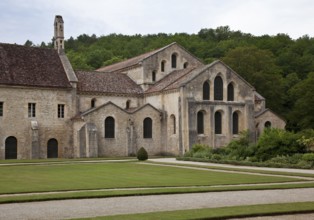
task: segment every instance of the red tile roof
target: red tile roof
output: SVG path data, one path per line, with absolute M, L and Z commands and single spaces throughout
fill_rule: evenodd
M 49 87 L 62 88 L 72 88 L 67 78 L 66 73 L 64 69 L 58 54 L 56 50 L 22 46 L 19 45 L 5 44 L 0 43 L 0 84 L 10 85 L 27 86 Z
M 131 79 L 126 75 L 122 73 L 106 73 L 91 71 L 75 71 L 78 78 L 79 83 L 78 84 L 78 92 L 90 92 L 111 93 L 130 94 L 134 95 L 143 93 L 143 91 L 140 86 L 139 86 Z

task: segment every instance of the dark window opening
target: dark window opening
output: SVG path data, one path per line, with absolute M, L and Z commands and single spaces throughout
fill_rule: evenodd
M 152 81 L 155 82 L 156 80 L 156 72 L 154 70 L 152 73 Z
M 91 108 L 92 108 L 96 107 L 96 99 L 94 97 L 91 101 Z
M 161 72 L 164 72 L 165 70 L 165 61 L 162 61 L 161 64 Z
M 204 82 L 203 87 L 203 100 L 209 100 L 210 98 L 210 86 L 208 82 L 206 82 L 208 81 Z
M 58 142 L 57 140 L 53 138 L 54 139 L 50 139 L 47 144 L 47 158 L 58 158 Z
M 62 104 L 58 104 L 58 118 L 64 118 L 64 106 L 66 105 Z
M 219 76 L 217 76 L 214 81 L 214 100 L 223 100 L 223 81 L 221 77 Z
M 177 55 L 176 54 L 172 54 L 171 59 L 171 66 L 172 68 L 176 68 L 177 66 Z
M 129 100 L 127 100 L 126 105 L 126 109 L 129 109 L 130 107 L 130 105 L 131 101 Z
M 36 117 L 36 104 L 34 103 L 28 103 L 28 117 Z
M 143 138 L 152 138 L 152 119 L 147 117 L 147 118 L 144 119 L 143 124 Z
M 222 134 L 222 117 L 220 112 L 216 112 L 215 115 L 215 134 Z
M 188 62 L 185 62 L 183 66 L 184 69 L 188 67 Z
M 234 112 L 233 115 L 233 134 L 238 134 L 239 132 L 239 117 L 237 112 Z
M 199 111 L 197 114 L 197 133 L 200 134 L 204 134 L 204 116 L 203 112 Z
M 0 117 L 3 116 L 3 102 L 0 102 Z
M 17 139 L 15 137 L 12 136 L 8 137 L 5 141 L 5 159 L 17 159 Z
M 227 101 L 234 101 L 234 87 L 232 83 L 231 82 L 228 86 L 227 91 Z
M 272 122 L 269 121 L 265 122 L 265 126 L 264 124 L 265 128 L 271 128 L 271 123 Z
M 105 120 L 105 138 L 114 138 L 115 136 L 115 121 L 113 117 L 107 117 Z

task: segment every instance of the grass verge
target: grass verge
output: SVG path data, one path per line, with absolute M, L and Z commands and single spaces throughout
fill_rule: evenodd
M 237 168 L 236 165 L 233 165 L 236 167 L 230 168 L 232 167 L 225 167 L 210 165 L 202 165 L 184 164 L 176 163 L 162 162 L 148 161 L 144 163 L 163 164 L 170 165 L 181 166 L 205 168 L 213 170 L 218 170 L 235 171 L 253 173 L 266 174 L 277 175 L 288 176 L 307 177 L 313 177 L 314 179 L 314 174 L 302 173 L 289 172 L 279 171 L 273 171 L 261 170 L 246 168 Z M 188 160 L 187 161 L 196 162 L 200 162 L 207 163 L 205 162 L 207 161 L 192 160 Z M 208 163 L 210 163 L 210 162 L 206 162 Z
M 249 217 L 271 215 L 293 214 L 300 213 L 307 213 L 314 212 L 314 202 L 302 202 L 298 203 L 288 203 L 274 204 L 260 205 L 238 206 L 231 207 L 213 208 L 198 209 L 186 210 L 172 211 L 137 214 L 120 215 L 112 216 L 108 216 L 92 218 L 87 219 L 97 219 L 116 220 L 120 219 L 137 220 L 153 220 L 157 219 L 170 220 L 176 220 L 199 219 L 222 219 L 236 217 Z
M 283 189 L 300 188 L 314 188 L 314 183 L 303 183 L 301 184 L 292 184 L 270 185 L 263 185 L 258 186 L 254 185 L 250 186 L 232 186 L 210 187 L 211 186 L 203 187 L 198 187 L 176 188 L 167 188 L 145 189 L 114 190 L 94 191 L 86 191 L 68 192 L 64 192 L 49 194 L 50 193 L 45 194 L 27 195 L 18 195 L 0 196 L 0 204 L 9 203 L 33 202 L 36 201 L 62 200 L 71 199 L 78 199 L 101 198 L 111 197 L 132 196 L 157 195 L 166 194 L 192 193 L 216 192 L 229 191 L 235 191 L 258 190 Z

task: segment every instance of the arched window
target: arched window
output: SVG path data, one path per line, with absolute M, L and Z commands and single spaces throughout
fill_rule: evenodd
M 152 119 L 148 117 L 144 119 L 143 124 L 143 138 L 152 138 Z
M 271 128 L 271 122 L 270 121 L 266 121 L 264 125 L 265 128 Z
M 58 142 L 57 140 L 53 138 L 54 139 L 49 139 L 47 145 L 47 158 L 58 158 Z
M 232 130 L 233 134 L 238 134 L 239 132 L 239 116 L 237 112 L 234 112 L 233 115 L 233 120 L 232 125 L 233 123 L 233 128 Z
M 126 109 L 129 109 L 130 107 L 131 100 L 127 100 L 126 103 Z
M 176 134 L 176 119 L 174 115 L 171 115 L 170 117 L 170 121 L 171 125 L 170 126 L 172 133 L 172 134 Z
M 215 134 L 222 134 L 222 117 L 221 112 L 218 112 L 218 110 L 215 114 Z
M 188 67 L 188 62 L 185 62 L 183 66 L 184 69 Z
M 161 63 L 161 72 L 164 72 L 165 70 L 165 65 L 166 61 L 164 59 Z
M 152 82 L 155 82 L 156 80 L 156 71 L 153 71 L 152 74 Z
M 204 134 L 204 115 L 202 111 L 199 111 L 197 114 L 197 133 L 200 134 Z
M 223 81 L 221 77 L 219 76 L 217 76 L 214 81 L 214 100 L 223 100 Z
M 94 108 L 96 105 L 96 99 L 94 97 L 91 101 L 91 108 Z
M 229 83 L 227 90 L 227 101 L 234 101 L 234 87 L 232 83 Z
M 171 57 L 171 66 L 172 68 L 176 68 L 177 66 L 177 54 L 175 53 L 173 53 Z
M 210 98 L 210 86 L 208 82 L 206 82 L 208 81 L 204 82 L 203 87 L 203 100 L 209 100 Z
M 115 136 L 115 121 L 113 117 L 110 116 L 106 118 L 105 121 L 105 138 L 114 138 Z
M 8 137 L 5 141 L 5 159 L 17 159 L 17 139 L 15 137 L 12 136 Z

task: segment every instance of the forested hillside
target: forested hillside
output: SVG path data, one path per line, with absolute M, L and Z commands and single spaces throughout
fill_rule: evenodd
M 257 91 L 263 95 L 267 100 L 267 106 L 286 119 L 288 123 L 287 129 L 296 131 L 309 128 L 314 128 L 314 39 L 307 36 L 303 36 L 295 40 L 284 34 L 278 34 L 275 36 L 266 35 L 258 37 L 238 31 L 233 31 L 227 26 L 211 29 L 202 29 L 196 34 L 176 33 L 178 34 L 168 34 L 136 35 L 132 36 L 112 34 L 105 36 L 98 37 L 94 35 L 90 36 L 83 34 L 74 39 L 72 37 L 65 41 L 66 52 L 75 70 L 76 69 L 91 70 L 123 60 L 164 46 L 173 42 L 177 42 L 203 61 L 206 64 L 210 63 L 216 59 L 220 59 L 242 76 L 255 87 Z M 41 43 L 43 47 L 47 45 Z M 28 44 L 32 42 L 27 41 Z

